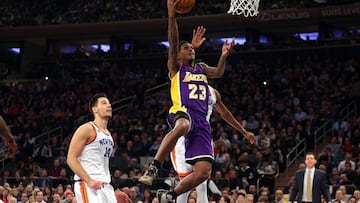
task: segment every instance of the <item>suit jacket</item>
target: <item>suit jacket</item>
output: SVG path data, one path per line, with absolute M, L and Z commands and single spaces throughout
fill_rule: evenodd
M 331 202 L 331 199 L 327 182 L 326 174 L 318 169 L 315 169 L 314 177 L 313 177 L 312 198 L 312 202 L 315 203 L 321 203 L 321 195 L 323 195 L 326 200 L 326 202 Z M 291 202 L 295 201 L 296 196 L 297 198 L 296 202 L 301 203 L 302 201 L 303 192 L 304 180 L 305 170 L 300 170 L 296 172 L 295 177 L 295 182 L 292 190 L 290 196 L 289 201 Z

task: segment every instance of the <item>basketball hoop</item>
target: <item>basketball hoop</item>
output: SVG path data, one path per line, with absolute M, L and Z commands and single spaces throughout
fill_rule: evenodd
M 231 0 L 230 8 L 227 13 L 231 13 L 233 15 L 244 15 L 244 17 L 249 17 L 257 16 L 259 12 L 258 11 L 259 4 L 259 0 Z

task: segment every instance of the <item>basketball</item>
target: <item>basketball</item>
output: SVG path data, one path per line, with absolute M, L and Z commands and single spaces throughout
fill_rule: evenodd
M 194 7 L 195 3 L 196 0 L 180 0 L 178 4 L 177 4 L 175 8 L 177 13 L 178 13 L 182 14 L 187 13 Z

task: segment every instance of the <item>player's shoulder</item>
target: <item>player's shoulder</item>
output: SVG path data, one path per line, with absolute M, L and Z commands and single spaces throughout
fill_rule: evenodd
M 208 65 L 206 63 L 201 61 L 202 62 L 198 62 L 194 64 L 198 65 L 203 69 L 209 68 L 208 67 Z
M 92 123 L 91 125 L 91 122 L 87 122 L 85 123 L 81 125 L 80 125 L 76 131 L 79 132 L 83 132 L 81 133 L 85 132 L 85 133 L 87 132 L 94 131 L 94 127 Z

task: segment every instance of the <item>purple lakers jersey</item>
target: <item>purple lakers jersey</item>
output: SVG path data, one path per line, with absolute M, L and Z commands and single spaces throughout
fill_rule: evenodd
M 194 68 L 182 64 L 179 70 L 171 79 L 171 89 L 170 87 L 171 94 L 172 106 L 169 111 L 171 113 L 175 113 L 178 111 L 188 112 L 188 110 L 195 111 L 206 115 L 208 111 L 208 97 L 209 93 L 208 82 L 207 77 L 204 71 L 199 64 L 196 64 Z

